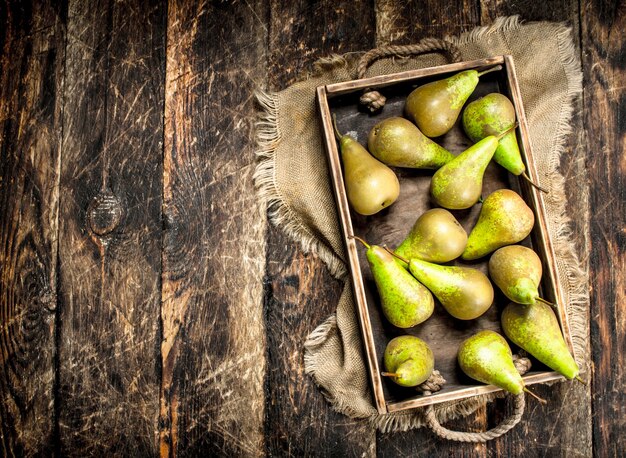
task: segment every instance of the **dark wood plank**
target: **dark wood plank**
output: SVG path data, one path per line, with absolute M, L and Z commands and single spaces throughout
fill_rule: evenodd
M 381 0 L 376 3 L 376 46 L 408 44 L 415 43 L 426 37 L 443 37 L 447 35 L 455 35 L 467 30 L 479 24 L 480 16 L 480 9 L 477 0 L 448 1 L 430 0 L 423 1 L 415 0 L 408 1 L 398 0 Z
M 321 261 L 315 255 L 304 255 L 295 243 L 272 225 L 268 234 L 266 303 L 266 324 L 268 344 L 266 427 L 267 454 L 271 456 L 372 456 L 375 452 L 375 432 L 365 421 L 355 421 L 332 410 L 309 375 L 304 374 L 303 359 L 303 344 L 310 332 L 335 311 L 343 283 L 333 279 Z M 367 50 L 373 46 L 374 30 L 374 10 L 371 2 L 327 1 L 314 3 L 302 1 L 286 2 L 272 1 L 271 7 L 269 88 L 277 91 L 298 80 L 316 59 L 334 53 Z
M 51 455 L 54 449 L 54 412 L 56 292 L 59 175 L 58 170 L 61 139 L 61 117 L 66 14 L 64 4 L 51 2 L 3 2 L 0 6 L 0 216 L 0 362 L 0 456 Z
M 626 148 L 626 41 L 623 36 L 626 25 L 626 3 L 618 1 L 583 1 L 581 8 L 584 19 L 581 38 L 583 44 L 584 80 L 585 93 L 584 97 L 587 162 L 590 186 L 589 204 L 592 215 L 590 231 L 591 253 L 591 338 L 594 369 L 593 386 L 593 447 L 598 456 L 621 456 L 626 448 L 624 433 L 626 427 L 626 398 L 624 391 L 626 380 L 623 364 L 626 347 L 626 319 L 622 308 L 626 301 L 626 233 L 624 223 L 626 211 L 626 169 L 624 159 Z
M 252 125 L 255 119 L 253 92 L 263 81 L 266 70 L 267 5 L 263 1 L 194 3 L 181 0 L 169 2 L 165 126 L 164 200 L 163 290 L 162 301 L 163 340 L 161 351 L 163 366 L 161 401 L 161 454 L 187 456 L 257 456 L 263 454 L 263 378 L 266 352 L 263 317 L 263 261 L 266 221 L 256 198 L 252 177 L 255 165 Z
M 59 413 L 59 455 L 66 456 L 113 455 L 144 456 L 157 454 L 160 366 L 158 362 L 160 298 L 162 158 L 165 45 L 165 7 L 162 3 L 129 0 L 102 3 L 75 1 L 69 5 L 64 120 L 63 158 L 61 170 L 60 230 L 59 253 L 60 260 Z

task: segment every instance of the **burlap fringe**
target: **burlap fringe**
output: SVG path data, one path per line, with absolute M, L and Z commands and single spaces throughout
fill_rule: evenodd
M 565 179 L 559 171 L 561 157 L 567 140 L 572 131 L 570 121 L 573 111 L 573 101 L 582 93 L 582 78 L 579 61 L 570 38 L 572 30 L 563 23 L 558 33 L 561 58 L 568 81 L 567 98 L 562 107 L 558 130 L 552 150 L 554 154 L 550 161 L 544 185 L 549 187 L 548 203 L 554 212 L 553 222 L 554 246 L 559 263 L 559 269 L 567 280 L 565 290 L 568 295 L 567 313 L 576 359 L 582 368 L 586 352 L 589 293 L 588 288 L 588 259 L 579 259 L 573 237 L 571 221 L 567 215 L 564 188 Z M 331 273 L 338 278 L 345 278 L 347 274 L 345 265 L 330 249 L 316 239 L 285 204 L 276 186 L 274 164 L 275 152 L 281 138 L 277 121 L 279 106 L 278 95 L 258 91 L 256 97 L 263 110 L 257 123 L 257 154 L 260 158 L 254 178 L 259 195 L 266 203 L 270 220 L 285 231 L 293 239 L 299 241 L 304 251 L 316 253 L 327 265 Z M 394 414 L 380 415 L 374 412 L 369 418 L 370 423 L 382 432 L 395 431 L 405 431 L 425 425 L 425 420 L 421 409 Z M 505 395 L 501 393 L 492 393 L 457 402 L 446 403 L 435 406 L 438 419 L 442 422 L 469 415 L 486 403 Z M 458 37 L 446 37 L 459 46 L 473 42 L 491 33 L 518 29 L 521 24 L 518 16 L 496 18 L 493 25 L 477 28 Z M 331 332 L 336 332 L 336 316 L 332 316 L 314 330 L 305 343 L 304 367 L 307 374 L 314 375 L 318 363 L 309 350 L 323 343 Z M 316 62 L 312 73 L 317 74 L 329 69 L 348 64 L 343 56 L 333 55 Z M 363 417 L 362 413 L 356 411 L 322 389 L 325 397 L 334 409 L 353 418 Z M 585 235 L 589 217 L 581 225 Z M 588 190 L 582 197 L 585 203 L 588 199 Z M 586 248 L 589 240 L 584 240 Z
M 257 156 L 260 159 L 253 176 L 258 196 L 265 204 L 268 210 L 268 216 L 271 222 L 282 229 L 293 240 L 299 241 L 303 251 L 315 253 L 327 266 L 331 274 L 339 279 L 346 279 L 347 271 L 345 264 L 333 253 L 331 249 L 317 239 L 285 203 L 276 184 L 275 173 L 275 158 L 276 150 L 281 140 L 281 134 L 278 122 L 279 101 L 277 93 L 269 93 L 259 90 L 254 94 L 262 110 L 256 123 Z

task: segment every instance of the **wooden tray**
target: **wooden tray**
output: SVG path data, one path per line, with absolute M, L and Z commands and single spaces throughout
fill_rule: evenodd
M 369 130 L 380 120 L 393 116 L 402 116 L 405 98 L 416 87 L 467 69 L 482 70 L 500 64 L 503 70 L 485 74 L 467 103 L 490 92 L 499 92 L 509 97 L 515 107 L 519 126 L 517 130 L 518 141 L 530 178 L 538 182 L 519 88 L 511 55 L 490 58 L 398 73 L 318 87 L 317 98 L 339 218 L 347 251 L 352 284 L 354 291 L 366 358 L 377 409 L 381 414 L 498 391 L 497 387 L 478 383 L 461 373 L 456 361 L 457 350 L 462 341 L 480 330 L 490 329 L 503 334 L 500 324 L 500 311 L 510 301 L 495 287 L 494 305 L 478 319 L 467 321 L 458 320 L 449 315 L 437 301 L 433 315 L 426 322 L 407 330 L 398 329 L 388 323 L 381 312 L 378 295 L 363 249 L 348 235 L 357 235 L 375 244 L 395 247 L 402 241 L 417 218 L 432 206 L 429 197 L 429 184 L 433 171 L 394 168 L 400 181 L 400 196 L 394 204 L 376 215 L 365 217 L 354 212 L 349 207 L 343 182 L 342 167 L 332 127 L 332 114 L 336 115 L 340 132 L 349 134 L 366 147 Z M 572 346 L 563 300 L 563 293 L 555 275 L 556 263 L 552 245 L 546 229 L 546 220 L 542 195 L 523 180 L 511 174 L 492 161 L 485 174 L 483 193 L 485 197 L 500 188 L 510 188 L 519 193 L 534 211 L 536 219 L 533 232 L 521 243 L 534 249 L 541 258 L 544 270 L 541 287 L 541 296 L 560 305 L 557 315 L 570 351 Z M 410 389 L 400 387 L 380 375 L 384 348 L 393 337 L 410 333 L 428 342 L 435 355 L 435 368 L 441 372 L 447 382 L 441 391 L 427 396 Z M 376 88 L 388 98 L 383 111 L 372 116 L 359 108 L 358 100 L 364 88 Z M 471 144 L 458 122 L 450 132 L 435 140 L 457 155 Z M 523 377 L 526 385 L 562 379 L 560 375 L 533 359 L 533 369 Z M 452 212 L 469 234 L 477 218 L 481 207 L 478 203 L 468 210 Z M 475 262 L 454 261 L 458 265 L 471 265 L 486 273 L 488 257 Z M 514 353 L 518 349 L 511 344 Z

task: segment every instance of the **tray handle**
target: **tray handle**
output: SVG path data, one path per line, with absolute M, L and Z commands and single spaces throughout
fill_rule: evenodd
M 432 404 L 427 407 L 425 411 L 425 416 L 427 424 L 432 431 L 440 437 L 449 440 L 473 443 L 483 443 L 501 436 L 506 433 L 519 423 L 523 415 L 525 408 L 525 395 L 523 392 L 518 395 L 509 395 L 509 398 L 513 397 L 514 401 L 514 410 L 512 414 L 495 427 L 487 431 L 474 433 L 470 432 L 454 431 L 442 426 L 437 417 L 434 408 Z M 528 358 L 518 355 L 513 355 L 514 364 L 520 375 L 524 375 L 531 368 L 531 363 Z M 428 382 L 423 385 L 424 389 L 424 394 L 431 394 L 431 391 L 439 391 L 445 382 L 437 373 L 433 380 L 436 383 L 427 384 Z
M 438 52 L 448 56 L 452 63 L 461 61 L 461 55 L 457 46 L 451 42 L 444 39 L 426 38 L 415 44 L 409 45 L 393 45 L 385 46 L 373 49 L 364 54 L 360 59 L 357 66 L 357 79 L 362 79 L 368 67 L 375 61 L 381 58 L 394 56 L 401 57 L 405 57 L 414 56 L 427 53 Z M 368 108 L 371 112 L 375 112 L 383 107 L 386 101 L 385 97 L 377 91 L 367 88 L 360 98 L 360 103 Z

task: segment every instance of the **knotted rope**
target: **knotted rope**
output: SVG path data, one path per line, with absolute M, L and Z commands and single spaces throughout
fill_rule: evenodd
M 381 58 L 394 56 L 401 57 L 408 57 L 433 52 L 440 52 L 448 55 L 452 62 L 458 62 L 462 59 L 459 49 L 452 43 L 443 39 L 427 38 L 416 44 L 410 45 L 393 45 L 372 49 L 362 56 L 357 66 L 357 78 L 362 80 L 369 65 L 376 60 Z M 370 111 L 374 112 L 382 108 L 386 102 L 386 98 L 377 91 L 368 88 L 360 98 L 360 103 L 367 106 Z
M 522 417 L 525 407 L 525 395 L 523 393 L 518 395 L 514 395 L 514 409 L 513 414 L 489 431 L 475 433 L 469 432 L 453 431 L 442 426 L 436 416 L 435 410 L 432 404 L 427 407 L 425 411 L 426 419 L 428 426 L 439 436 L 445 439 L 463 442 L 472 442 L 470 443 L 485 442 L 501 436 L 518 424 Z M 440 390 L 446 382 L 436 369 L 428 380 L 418 387 L 419 391 L 423 391 L 424 395 L 428 395 Z M 513 354 L 513 362 L 520 375 L 524 375 L 531 367 L 530 359 Z

